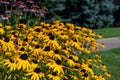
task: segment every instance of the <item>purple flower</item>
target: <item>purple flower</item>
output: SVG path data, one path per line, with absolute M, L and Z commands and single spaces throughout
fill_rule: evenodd
M 7 5 L 11 3 L 7 1 L 6 1 L 0 1 L 1 4 L 6 4 Z
M 11 13 L 11 10 L 6 10 L 5 13 Z
M 17 15 L 22 15 L 23 13 L 19 11 L 20 12 L 16 12 Z
M 0 15 L 0 16 L 3 20 L 7 20 L 11 17 L 10 16 L 4 15 Z
M 38 11 L 34 9 L 30 9 L 30 11 L 36 13 Z
M 19 8 L 25 8 L 26 6 L 27 5 L 21 4 L 20 3 Z
M 27 7 L 22 10 L 24 11 L 30 11 L 30 9 L 28 9 Z

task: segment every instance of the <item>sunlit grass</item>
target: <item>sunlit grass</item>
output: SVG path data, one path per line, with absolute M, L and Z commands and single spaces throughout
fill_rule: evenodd
M 103 38 L 116 37 L 120 37 L 120 27 L 116 27 L 118 28 L 109 28 L 97 29 L 94 30 L 96 33 L 104 35 L 103 36 Z
M 112 75 L 111 79 L 107 79 L 110 80 L 120 80 L 119 75 L 120 77 L 120 48 L 114 48 L 116 49 L 105 50 L 107 51 L 102 51 L 100 52 L 104 63 L 108 66 L 108 70 L 111 74 Z

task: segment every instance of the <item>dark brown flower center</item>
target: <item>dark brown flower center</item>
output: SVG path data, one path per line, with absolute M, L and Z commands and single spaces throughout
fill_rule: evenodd
M 19 28 L 23 28 L 23 25 L 19 25 Z
M 9 38 L 7 37 L 5 37 L 4 41 L 7 42 L 9 42 Z
M 35 30 L 36 32 L 40 32 L 42 30 L 40 28 L 36 28 Z
M 92 68 L 92 66 L 90 65 L 87 67 Z
M 15 32 L 12 32 L 12 35 L 15 35 Z
M 70 56 L 69 59 L 72 59 L 72 56 Z
M 29 59 L 28 58 L 27 54 L 22 54 L 20 57 L 20 59 L 25 60 Z
M 82 68 L 81 72 L 85 72 L 87 70 L 83 69 Z
M 53 72 L 52 74 L 53 76 L 57 76 L 57 72 Z
M 28 40 L 28 38 L 26 38 L 23 40 L 27 42 Z
M 35 68 L 34 71 L 36 73 L 40 73 L 41 72 L 40 68 Z
M 75 42 L 77 42 L 77 40 L 75 39 L 72 40 Z
M 51 35 L 49 36 L 50 40 L 54 40 L 55 39 L 54 35 Z
M 88 77 L 88 74 L 86 73 L 82 76 L 87 77 Z
M 62 49 L 66 50 L 67 48 L 64 46 Z
M 44 51 L 50 51 L 50 46 L 46 46 L 48 47 L 45 47 Z
M 38 45 L 36 45 L 35 48 L 37 48 L 37 49 L 41 47 Z
M 60 60 L 56 60 L 56 62 L 59 66 L 62 62 Z
M 79 66 L 76 65 L 75 68 L 78 69 L 79 69 Z
M 22 46 L 22 48 L 20 48 L 20 51 L 24 51 L 25 50 Z
M 53 33 L 49 33 L 48 36 L 51 36 L 52 34 Z
M 57 54 L 59 53 L 59 50 L 55 50 L 54 53 Z
M 14 60 L 10 59 L 10 62 L 13 63 L 14 63 Z

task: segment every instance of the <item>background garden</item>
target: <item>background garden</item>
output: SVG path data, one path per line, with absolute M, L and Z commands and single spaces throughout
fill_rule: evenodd
M 11 64 L 11 65 L 9 65 L 10 63 L 6 62 L 6 60 L 4 62 L 2 62 L 3 59 L 10 59 L 10 61 L 11 63 L 14 63 L 13 61 L 11 62 L 11 59 L 10 56 L 9 57 L 7 57 L 9 53 L 6 52 L 11 52 L 12 49 L 8 47 L 8 49 L 3 47 L 4 43 L 6 47 L 7 44 L 2 41 L 9 42 L 8 37 L 13 37 L 11 35 L 9 35 L 9 32 L 13 34 L 15 38 L 14 41 L 16 41 L 17 38 L 20 37 L 20 40 L 29 41 L 28 39 L 26 39 L 25 35 L 30 32 L 32 31 L 32 29 L 35 29 L 35 30 L 33 30 L 33 33 L 31 33 L 29 34 L 30 40 L 33 40 L 32 37 L 30 37 L 30 35 L 35 36 L 36 38 L 34 41 L 37 41 L 37 42 L 34 42 L 34 45 L 29 42 L 30 46 L 34 46 L 35 45 L 35 48 L 38 48 L 39 46 L 42 46 L 41 49 L 43 48 L 44 49 L 44 51 L 50 51 L 50 50 L 48 50 L 48 46 L 46 46 L 43 44 L 45 40 L 45 42 L 49 42 L 48 44 L 50 45 L 53 44 L 52 48 L 54 47 L 56 49 L 56 47 L 55 46 L 59 47 L 59 46 L 56 41 L 52 42 L 52 40 L 56 40 L 57 37 L 56 36 L 59 36 L 60 37 L 60 39 L 58 38 L 58 40 L 63 41 L 67 40 L 67 34 L 73 41 L 77 42 L 77 39 L 73 39 L 70 34 L 74 34 L 74 35 L 81 34 L 85 36 L 85 38 L 82 39 L 83 41 L 81 42 L 83 46 L 84 45 L 85 48 L 84 50 L 87 50 L 82 52 L 89 53 L 89 50 L 88 50 L 89 46 L 87 47 L 86 44 L 83 44 L 82 42 L 87 42 L 87 39 L 91 39 L 92 40 L 94 38 L 100 38 L 102 34 L 103 38 L 120 37 L 120 5 L 119 3 L 120 1 L 119 0 L 0 0 L 0 50 L 1 50 L 0 56 L 2 56 L 2 57 L 0 57 L 0 72 L 3 72 L 3 66 L 1 64 L 3 64 L 5 63 L 10 66 L 7 66 L 6 69 L 11 67 L 12 70 L 10 72 L 9 71 L 3 74 L 4 78 L 1 77 L 3 80 L 10 80 L 14 79 L 14 80 L 17 80 L 20 76 L 24 76 L 14 71 L 14 68 L 16 71 L 15 66 Z M 62 56 L 54 56 L 54 58 L 53 57 L 44 55 L 46 57 L 46 59 L 50 57 L 50 59 L 53 59 L 49 61 L 39 62 L 39 61 L 42 61 L 42 58 L 38 61 L 39 64 L 38 65 L 43 65 L 40 68 L 45 68 L 46 70 L 41 71 L 43 72 L 47 70 L 49 72 L 45 74 L 44 75 L 41 73 L 39 74 L 38 78 L 36 78 L 36 76 L 25 78 L 24 79 L 28 80 L 31 79 L 31 80 L 39 80 L 40 77 L 40 80 L 46 80 L 49 79 L 49 80 L 60 80 L 64 78 L 64 80 L 68 80 L 68 77 L 72 75 L 72 76 L 70 80 L 79 80 L 79 79 L 82 79 L 82 80 L 91 80 L 91 78 L 88 75 L 92 75 L 92 71 L 88 74 L 87 71 L 80 70 L 83 71 L 83 73 L 80 73 L 80 76 L 82 76 L 82 78 L 78 78 L 78 73 L 75 73 L 74 71 L 69 72 L 68 70 L 74 69 L 74 62 L 68 62 L 68 65 L 65 65 L 66 63 L 58 63 L 58 64 L 64 65 L 64 67 L 67 67 L 67 69 L 65 68 L 65 70 L 64 71 L 62 71 L 62 68 L 60 67 L 58 69 L 55 69 L 55 66 L 51 66 L 52 63 L 52 60 L 56 60 L 57 57 L 61 61 L 61 58 L 63 58 L 65 61 L 70 59 L 76 62 L 75 63 L 79 63 L 79 59 L 78 62 L 75 54 L 72 55 L 72 58 L 70 56 L 68 57 L 68 54 L 66 54 L 65 55 L 62 53 Z M 107 74 L 108 77 L 110 77 L 109 73 L 111 74 L 111 78 L 106 78 L 106 80 L 119 80 L 119 75 L 120 75 L 120 48 L 110 49 L 111 50 L 99 51 L 99 53 L 97 53 L 101 55 L 103 62 L 107 66 L 107 69 L 109 73 L 104 73 Z M 20 55 L 20 57 L 19 58 L 27 61 L 28 60 L 28 55 L 26 59 L 26 54 L 29 55 L 29 57 L 31 57 L 29 61 L 31 61 L 32 60 L 34 62 L 32 59 L 34 59 L 36 61 L 36 57 L 35 55 L 30 56 L 30 54 L 26 54 L 17 54 L 17 55 Z M 25 69 L 32 66 L 23 66 L 24 64 L 21 63 L 20 64 L 18 64 L 19 60 L 16 60 L 16 64 L 18 64 L 19 65 L 19 71 L 20 73 L 24 73 Z M 63 31 L 64 32 L 66 29 L 61 29 L 64 28 L 63 25 L 67 26 L 68 33 L 70 33 L 70 34 L 63 33 L 61 35 L 56 35 L 61 33 L 57 33 L 57 31 L 55 30 L 52 31 L 54 28 L 58 29 L 58 31 Z M 34 35 L 34 33 L 38 34 L 37 32 L 43 32 L 38 35 L 41 35 L 42 37 L 40 37 L 41 39 L 38 42 L 37 39 L 38 39 L 37 35 Z M 96 78 L 94 74 L 94 79 L 92 78 L 93 80 L 105 80 L 97 76 Z M 39 73 L 40 70 L 38 70 L 39 68 L 34 67 L 34 72 Z M 78 26 L 74 29 L 79 32 L 74 34 L 74 31 L 73 29 L 75 26 Z M 50 70 L 51 70 L 50 72 L 47 69 L 52 67 L 54 71 L 51 70 L 51 69 Z M 40 29 L 38 27 L 40 23 L 40 26 L 43 26 L 44 29 L 40 28 Z M 11 74 L 14 73 L 20 75 L 20 76 L 18 76 L 16 75 L 14 76 Z M 21 50 L 21 47 L 17 47 L 20 48 L 20 49 L 17 50 L 21 50 L 21 53 L 25 50 Z M 59 40 L 64 37 L 61 37 L 62 36 L 65 35 L 65 36 L 63 40 Z M 52 28 L 50 28 L 51 31 L 49 31 L 49 28 L 47 27 L 52 26 Z M 89 59 L 88 56 L 84 58 L 86 58 L 85 60 L 88 60 Z M 43 77 L 46 76 L 46 74 L 50 74 L 48 77 Z M 42 43 L 42 45 L 37 45 L 37 43 Z M 63 46 L 64 45 L 65 47 L 68 43 L 61 45 Z M 28 75 L 34 75 L 34 73 L 31 72 L 32 74 L 28 74 Z M 29 28 L 28 31 L 25 31 L 26 30 L 26 28 Z M 17 33 L 17 30 L 20 31 L 20 33 Z M 28 51 L 31 52 L 32 51 L 32 47 L 30 49 L 31 51 Z M 56 50 L 56 53 L 58 54 L 58 50 Z M 16 53 L 14 53 L 12 52 L 12 55 L 16 54 Z M 89 69 L 91 66 L 89 66 L 89 68 L 88 72 L 91 70 Z M 71 42 L 70 45 L 73 45 L 73 43 Z M 38 52 L 38 54 L 36 53 L 37 56 L 40 53 Z M 4 74 L 8 74 L 7 77 Z M 23 78 L 20 78 L 19 80 L 23 79 Z M 12 75 L 14 78 L 11 78 Z M 21 30 L 23 30 L 23 32 L 21 32 Z M 8 35 L 6 39 L 6 35 Z M 75 47 L 75 49 L 79 47 Z M 25 63 L 29 65 L 29 63 Z M 74 27 L 73 27 L 73 24 L 74 24 Z M 45 37 L 45 36 L 48 36 L 48 37 Z M 92 46 L 95 47 L 95 45 Z M 43 47 L 45 46 L 45 49 Z M 3 55 L 6 57 L 3 57 Z M 79 58 L 82 58 L 79 56 Z M 103 71 L 106 71 L 106 70 L 103 70 Z M 56 73 L 56 72 L 59 72 L 59 73 Z M 50 43 L 49 40 L 51 41 Z M 70 55 L 73 53 L 69 54 Z M 35 33 L 34 31 L 36 31 Z M 52 34 L 51 32 L 53 32 Z M 43 34 L 44 36 L 42 36 Z M 5 53 L 7 53 L 7 55 Z M 43 57 L 43 55 L 41 57 Z M 82 61 L 81 59 L 80 61 Z M 92 64 L 91 62 L 90 64 Z M 57 64 L 56 65 L 58 67 Z M 70 69 L 68 69 L 69 67 Z M 23 69 L 23 71 L 21 69 Z M 60 71 L 58 69 L 60 69 Z M 30 73 L 30 71 L 28 71 Z M 66 71 L 66 73 L 64 71 Z M 64 74 L 62 74 L 64 72 Z M 2 75 L 2 73 L 0 73 Z M 63 75 L 65 76 L 63 77 Z M 69 23 L 69 24 L 66 24 Z M 56 25 L 56 26 L 53 26 Z M 47 34 L 47 35 L 44 34 Z M 83 34 L 86 34 L 86 35 Z M 16 59 L 16 56 L 15 56 Z M 47 65 L 47 66 L 44 66 Z M 76 68 L 79 69 L 79 68 Z M 37 69 L 37 72 L 36 69 Z M 87 69 L 84 69 L 87 70 Z M 98 72 L 99 75 L 99 72 Z M 16 42 L 15 43 L 16 44 Z M 66 56 L 67 55 L 67 57 Z M 13 59 L 14 60 L 14 58 Z M 84 63 L 84 61 L 83 62 Z M 13 70 L 13 72 L 12 71 Z

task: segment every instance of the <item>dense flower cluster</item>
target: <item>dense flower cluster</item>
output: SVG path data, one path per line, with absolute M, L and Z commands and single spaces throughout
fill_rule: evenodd
M 33 0 L 0 0 L 0 21 L 5 23 L 6 24 L 12 25 L 15 24 L 15 25 L 20 22 L 23 22 L 31 25 L 32 24 L 37 24 L 37 22 L 41 20 L 41 17 L 45 17 L 44 16 L 47 10 L 47 7 L 45 6 L 40 5 Z M 30 19 L 32 20 L 29 20 Z
M 27 79 L 36 80 L 105 80 L 106 77 L 110 77 L 110 73 L 107 71 L 106 67 L 103 63 L 101 57 L 98 53 L 99 50 L 98 50 L 97 46 L 105 47 L 103 43 L 98 43 L 95 38 L 102 38 L 102 35 L 98 34 L 97 34 L 90 29 L 86 28 L 83 28 L 79 26 L 75 26 L 71 23 L 67 23 L 65 24 L 59 21 L 60 20 L 56 20 L 51 23 L 40 22 L 40 24 L 35 26 L 32 26 L 29 28 L 26 27 L 26 24 L 17 24 L 16 26 L 17 28 L 13 30 L 14 29 L 11 29 L 12 26 L 0 24 L 0 69 L 4 71 L 0 72 L 1 77 L 0 77 L 2 80 L 6 79 L 7 80 L 29 80 Z

